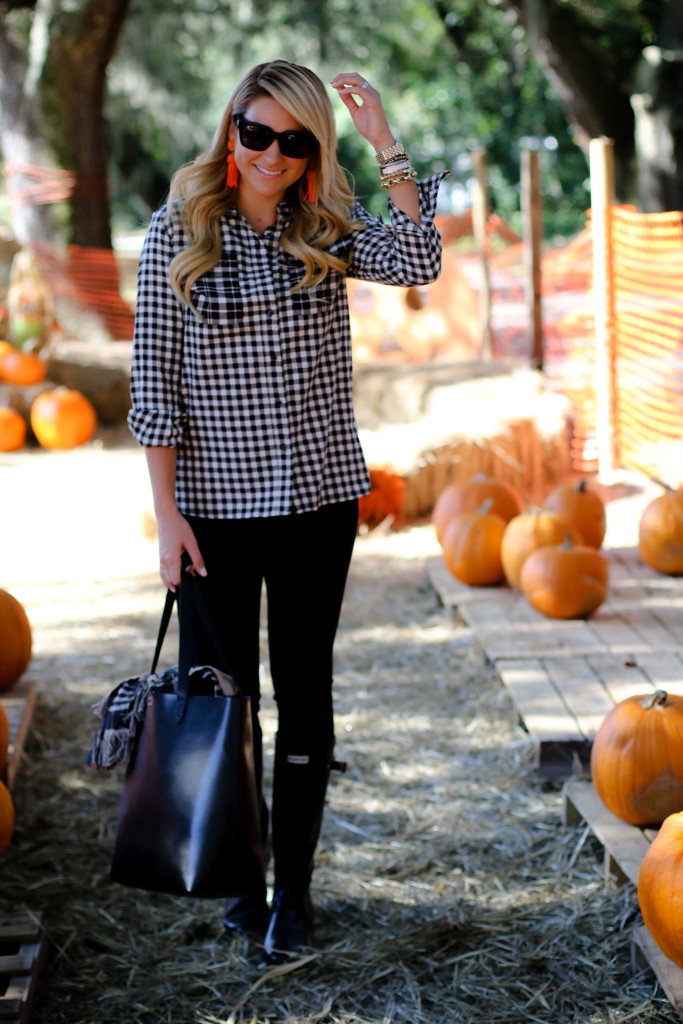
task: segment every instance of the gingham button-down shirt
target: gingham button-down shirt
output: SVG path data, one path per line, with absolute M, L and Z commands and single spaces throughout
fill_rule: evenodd
M 176 499 L 181 513 L 209 518 L 263 517 L 310 511 L 322 505 L 357 497 L 369 491 L 368 475 L 358 437 L 352 405 L 351 337 L 344 274 L 332 270 L 318 287 L 292 293 L 292 287 L 304 273 L 303 265 L 280 248 L 280 237 L 292 214 L 285 203 L 279 206 L 275 223 L 263 234 L 256 233 L 236 210 L 222 218 L 222 255 L 219 263 L 196 281 L 192 295 L 199 317 L 177 300 L 170 286 L 168 270 L 172 258 L 188 244 L 179 218 L 167 219 L 165 206 L 154 214 L 144 244 L 139 267 L 129 426 L 142 446 L 174 446 L 177 450 Z M 351 260 L 348 276 L 403 286 L 427 284 L 439 276 L 442 244 L 433 221 L 441 173 L 419 183 L 421 221 L 419 227 L 390 201 L 391 227 L 375 219 L 356 202 L 352 220 L 363 222 L 329 249 Z

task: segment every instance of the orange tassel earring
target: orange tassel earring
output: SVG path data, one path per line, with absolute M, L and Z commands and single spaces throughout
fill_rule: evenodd
M 228 188 L 235 188 L 238 183 L 238 170 L 234 156 L 234 151 L 235 145 L 234 140 L 231 139 L 228 144 L 229 152 L 227 159 L 227 177 L 226 181 Z
M 316 174 L 315 170 L 311 169 L 306 172 L 307 184 L 307 190 L 305 198 L 308 202 L 314 203 L 317 199 L 315 184 L 315 178 Z

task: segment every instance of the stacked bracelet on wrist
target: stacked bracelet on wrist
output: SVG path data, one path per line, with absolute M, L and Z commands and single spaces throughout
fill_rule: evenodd
M 387 189 L 399 184 L 412 180 L 417 177 L 417 173 L 412 167 L 406 151 L 401 141 L 397 139 L 393 145 L 376 154 L 376 159 L 379 165 L 380 173 L 380 187 Z

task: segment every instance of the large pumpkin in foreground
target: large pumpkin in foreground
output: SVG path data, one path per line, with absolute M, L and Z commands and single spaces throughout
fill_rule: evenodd
M 574 546 L 568 538 L 562 545 L 539 548 L 530 555 L 523 564 L 520 577 L 521 590 L 534 609 L 551 618 L 564 619 L 587 618 L 603 603 L 607 595 L 609 573 L 607 560 L 601 551 L 584 545 Z
M 490 512 L 501 517 L 506 523 L 523 511 L 524 506 L 522 498 L 518 491 L 510 484 L 482 474 L 478 474 L 470 480 L 449 485 L 439 496 L 434 508 L 432 518 L 438 540 L 442 545 L 444 532 L 447 525 L 455 516 L 465 513 L 476 512 L 487 499 L 491 499 Z
M 644 922 L 650 934 L 659 947 L 670 960 L 679 967 L 683 969 L 683 813 L 675 813 L 666 818 L 641 862 L 638 877 L 638 898 Z
M 668 694 L 661 689 L 653 693 L 630 697 L 616 705 L 606 716 L 596 734 L 591 750 L 591 773 L 596 792 L 610 811 L 624 821 L 637 826 L 658 825 L 669 815 L 683 810 L 683 697 Z
M 521 579 L 521 571 L 524 563 L 531 553 L 541 547 L 560 544 L 569 536 L 574 542 L 579 543 L 578 537 L 574 533 L 565 519 L 558 513 L 540 509 L 532 509 L 515 517 L 508 523 L 503 539 L 501 550 L 501 558 L 505 575 L 511 586 L 519 588 Z
M 579 537 L 581 543 L 590 547 L 601 548 L 606 532 L 606 513 L 604 503 L 598 494 L 586 486 L 585 480 L 581 480 L 577 485 L 563 483 L 554 488 L 545 499 L 544 507 L 560 514 L 567 520 L 570 526 Z
M 0 589 L 0 692 L 18 680 L 28 666 L 31 659 L 32 637 L 29 621 L 23 606 L 8 592 Z
M 78 391 L 65 388 L 59 388 L 42 393 L 34 400 L 30 414 L 30 420 L 33 431 L 40 445 L 49 449 L 73 449 L 91 440 L 95 433 L 97 425 L 96 413 L 90 401 Z
M 652 501 L 643 511 L 639 525 L 639 553 L 644 563 L 659 572 L 672 575 L 683 574 L 683 487 L 676 490 L 670 490 Z

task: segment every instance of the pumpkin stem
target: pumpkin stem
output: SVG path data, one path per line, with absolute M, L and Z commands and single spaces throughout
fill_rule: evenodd
M 645 709 L 651 709 L 655 707 L 661 707 L 665 706 L 668 699 L 668 694 L 665 690 L 657 689 L 654 693 L 643 698 L 640 705 Z
M 657 477 L 653 476 L 649 476 L 649 479 L 654 483 L 660 486 L 667 492 L 673 492 L 674 488 L 664 481 Z
M 484 500 L 481 506 L 477 510 L 477 515 L 487 515 L 493 503 L 493 498 L 489 497 Z
M 571 533 L 567 531 L 566 537 L 562 544 L 558 546 L 564 550 L 571 550 L 574 546 Z

